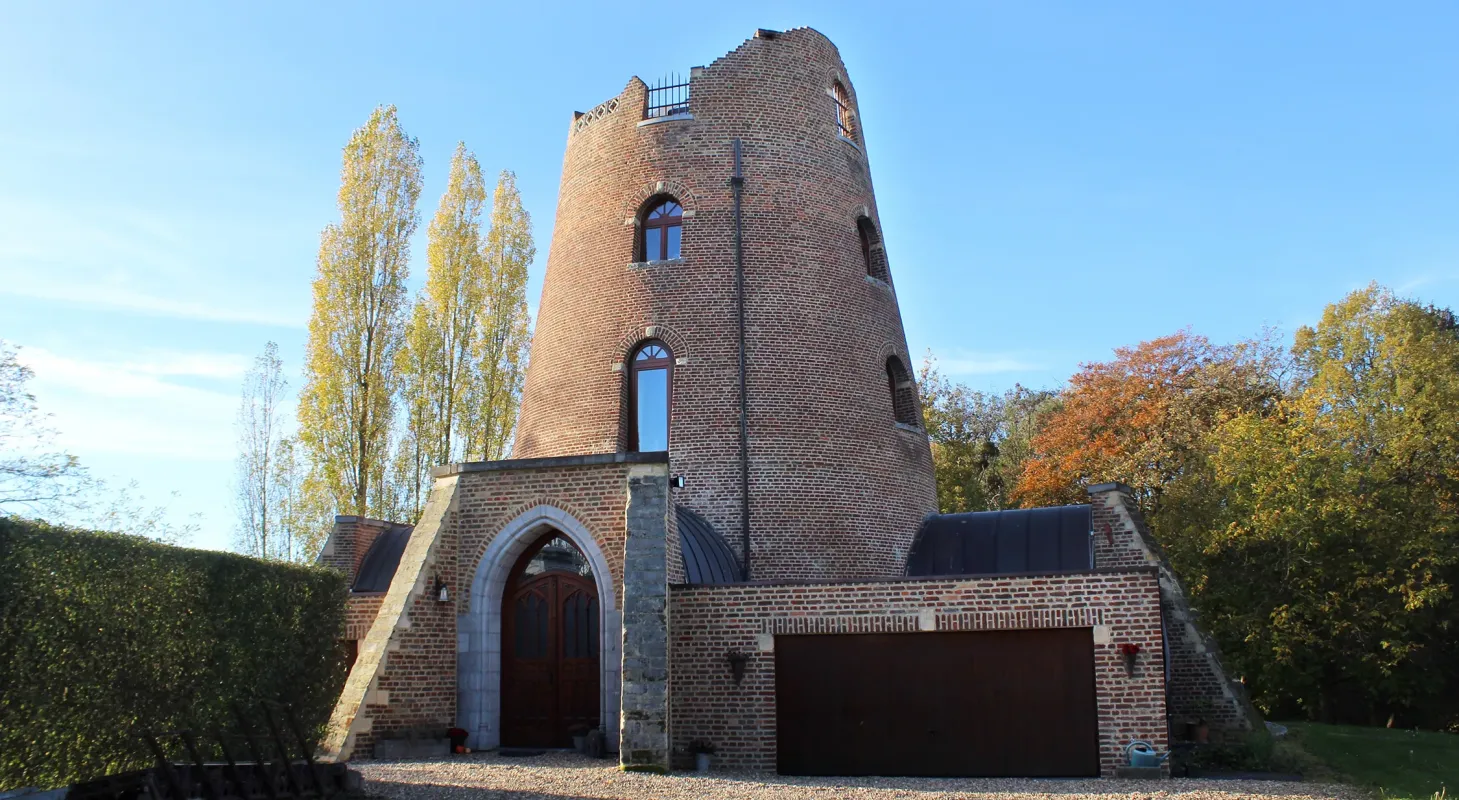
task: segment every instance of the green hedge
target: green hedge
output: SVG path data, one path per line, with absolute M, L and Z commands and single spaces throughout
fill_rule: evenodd
M 233 554 L 178 548 L 124 535 L 76 531 L 0 517 L 0 790 L 29 785 L 52 787 L 149 765 L 143 732 L 234 727 L 229 703 L 274 700 L 292 705 L 308 730 L 322 731 L 347 672 L 341 645 L 347 589 L 342 574 L 326 569 L 266 562 Z

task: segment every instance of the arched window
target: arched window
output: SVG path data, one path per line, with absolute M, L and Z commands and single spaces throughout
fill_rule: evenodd
M 842 83 L 838 80 L 833 83 L 832 94 L 835 104 L 836 117 L 839 135 L 851 141 L 856 141 L 856 135 L 854 117 L 848 92 Z
M 861 252 L 867 275 L 882 281 L 889 283 L 889 274 L 884 249 L 881 245 L 880 238 L 874 225 L 868 217 L 862 216 L 857 219 L 857 228 Z
M 907 369 L 896 356 L 890 356 L 886 363 L 886 368 L 889 390 L 896 422 L 920 428 L 916 418 L 916 394 L 915 385 Z
M 673 357 L 666 345 L 658 340 L 644 342 L 634 353 L 630 367 L 630 450 L 640 452 L 667 451 L 672 387 Z
M 640 260 L 645 262 L 676 259 L 680 257 L 683 209 L 677 200 L 671 197 L 661 196 L 650 200 L 640 221 L 640 235 L 639 250 Z

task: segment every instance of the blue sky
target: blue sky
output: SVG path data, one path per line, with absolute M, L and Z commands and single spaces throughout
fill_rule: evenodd
M 33 387 L 70 448 L 104 478 L 136 481 L 153 501 L 177 490 L 176 513 L 203 515 L 197 545 L 224 548 L 232 539 L 233 422 L 242 372 L 268 339 L 277 341 L 297 389 L 319 231 L 335 218 L 340 149 L 376 104 L 394 103 L 427 162 L 412 284 L 423 279 L 425 222 L 435 210 L 455 142 L 465 140 L 488 171 L 515 169 L 539 244 L 528 295 L 536 310 L 570 114 L 616 94 L 634 73 L 648 79 L 712 61 L 761 27 L 815 26 L 839 45 L 857 90 L 888 252 L 913 353 L 931 348 L 956 377 L 982 389 L 1059 385 L 1080 363 L 1187 325 L 1220 341 L 1313 322 L 1326 304 L 1373 279 L 1433 303 L 1459 305 L 1459 3 L 1079 3 L 855 4 L 840 3 L 681 3 L 642 19 L 623 4 L 519 4 L 13 3 L 0 5 L 0 337 L 19 344 L 38 375 Z

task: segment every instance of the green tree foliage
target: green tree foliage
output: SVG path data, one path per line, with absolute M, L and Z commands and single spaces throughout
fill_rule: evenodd
M 1459 608 L 1452 588 L 1459 577 L 1459 336 L 1452 313 L 1403 301 L 1375 285 L 1328 307 L 1319 325 L 1296 333 L 1293 386 L 1272 414 L 1242 412 L 1210 431 L 1200 467 L 1172 483 L 1154 525 L 1207 622 L 1262 706 L 1275 713 L 1302 713 L 1317 719 L 1373 724 L 1396 712 L 1410 724 L 1459 726 Z
M 393 106 L 377 108 L 364 126 L 355 132 L 344 151 L 341 186 L 338 201 L 342 219 L 323 231 L 308 338 L 304 385 L 299 408 L 300 439 L 308 453 L 317 485 L 340 513 L 380 515 L 392 503 L 385 479 L 394 400 L 397 389 L 397 353 L 403 341 L 410 238 L 417 226 L 422 163 L 416 140 L 405 135 Z
M 925 427 L 930 437 L 936 477 L 939 509 L 943 514 L 1013 507 L 1010 493 L 1030 452 L 1030 443 L 1041 419 L 1059 404 L 1056 392 L 1028 389 L 1018 385 L 1000 395 L 986 394 L 953 382 L 942 375 L 930 353 L 924 360 L 918 382 Z
M 125 535 L 93 533 L 0 517 L 0 693 L 0 791 L 29 785 L 51 787 L 151 765 L 141 735 L 182 729 L 233 729 L 230 704 L 274 700 L 293 705 L 306 730 L 321 730 L 343 683 L 346 666 L 338 641 L 343 632 L 346 589 L 342 574 L 328 569 L 265 562 L 232 554 L 176 548 Z
M 531 219 L 522 204 L 514 173 L 503 170 L 494 193 L 491 223 L 484 254 L 488 276 L 484 307 L 472 356 L 474 372 L 467 390 L 465 424 L 465 454 L 472 459 L 494 460 L 506 457 L 513 434 L 531 336 L 526 297 L 527 272 L 536 252 L 531 230 Z

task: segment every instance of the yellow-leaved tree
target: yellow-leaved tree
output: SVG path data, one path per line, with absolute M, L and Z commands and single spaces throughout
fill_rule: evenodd
M 300 398 L 299 437 L 308 454 L 313 479 L 338 513 L 387 516 L 392 501 L 383 478 L 390 440 L 393 400 L 397 389 L 396 354 L 402 340 L 409 260 L 409 241 L 419 222 L 416 204 L 420 192 L 422 162 L 417 141 L 402 131 L 394 106 L 376 108 L 365 125 L 355 132 L 344 150 L 341 186 L 338 197 L 341 220 L 324 229 L 313 288 L 313 308 L 309 325 L 304 387 Z
M 527 270 L 535 254 L 530 216 L 523 207 L 514 172 L 502 171 L 495 191 L 490 228 L 484 250 L 485 268 L 488 276 L 482 312 L 478 321 L 479 332 L 473 348 L 473 374 L 466 393 L 466 414 L 462 416 L 465 451 L 468 458 L 492 460 L 506 457 L 513 434 L 531 334 L 526 299 Z
M 406 330 L 405 344 L 399 355 L 402 407 L 405 417 L 394 465 L 394 485 L 401 521 L 416 520 L 428 494 L 431 467 L 458 459 L 465 452 L 463 422 L 471 382 L 475 376 L 472 361 L 488 286 L 480 224 L 485 202 L 484 182 L 476 157 L 461 143 L 453 156 L 447 188 L 428 230 L 428 262 L 426 282 L 416 300 Z

